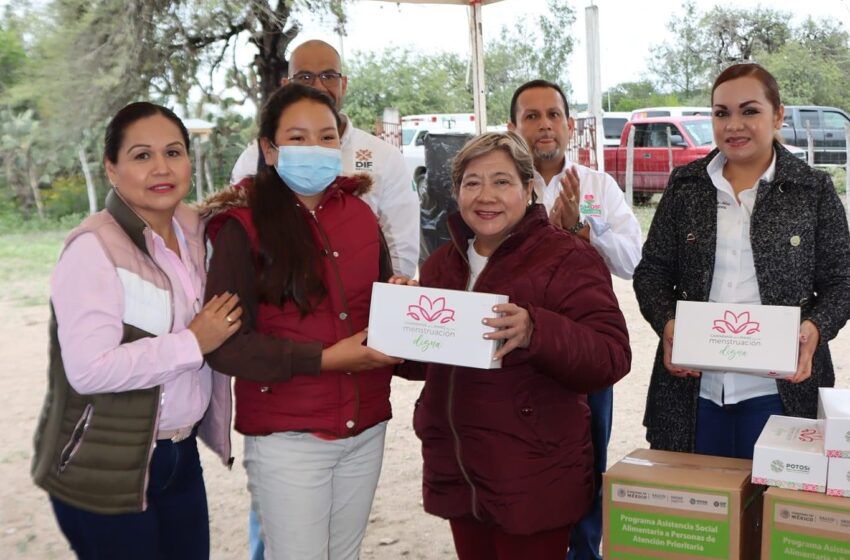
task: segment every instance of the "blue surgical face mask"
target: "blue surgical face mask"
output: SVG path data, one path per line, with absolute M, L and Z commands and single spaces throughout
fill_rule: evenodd
M 317 146 L 305 146 L 296 145 L 278 147 L 278 158 L 276 170 L 281 179 L 287 184 L 292 191 L 303 196 L 312 196 L 320 193 L 331 184 L 336 177 L 340 174 L 342 169 L 340 149 Z

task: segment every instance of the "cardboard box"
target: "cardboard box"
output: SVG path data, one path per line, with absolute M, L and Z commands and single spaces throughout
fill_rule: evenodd
M 750 484 L 751 462 L 747 460 L 638 449 L 610 468 L 604 475 L 604 556 L 606 560 L 661 559 L 713 559 L 750 560 L 757 557 L 760 543 L 761 497 L 763 487 Z
M 826 494 L 831 496 L 846 497 L 850 497 L 850 458 L 838 457 L 829 457 Z
M 368 331 L 367 345 L 390 356 L 414 360 L 486 369 L 501 368 L 501 361 L 494 362 L 492 358 L 499 345 L 497 341 L 483 339 L 483 334 L 496 330 L 481 323 L 483 318 L 497 316 L 492 310 L 493 305 L 508 302 L 508 296 L 492 294 L 396 285 L 376 282 L 373 286 Z
M 822 424 L 819 420 L 771 415 L 756 443 L 754 451 L 752 480 L 754 483 L 812 492 L 825 492 L 826 486 L 828 458 L 824 455 Z
M 850 458 L 850 389 L 819 388 L 818 418 L 824 420 L 824 447 L 826 455 L 830 457 L 841 457 Z
M 800 309 L 796 307 L 678 301 L 677 307 L 672 356 L 673 365 L 699 370 L 740 372 L 775 378 L 790 378 L 796 371 L 799 346 Z
M 773 488 L 769 488 L 765 495 L 762 549 L 761 560 L 792 559 L 841 560 L 850 560 L 850 500 L 818 494 Z

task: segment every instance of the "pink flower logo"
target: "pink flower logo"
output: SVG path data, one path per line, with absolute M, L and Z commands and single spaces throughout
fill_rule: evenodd
M 760 323 L 755 321 L 750 321 L 750 312 L 745 311 L 737 315 L 731 311 L 727 310 L 724 314 L 724 318 L 720 319 L 714 320 L 712 329 L 722 334 L 744 334 L 749 335 L 760 332 Z
M 417 321 L 422 320 L 430 323 L 439 321 L 441 325 L 455 320 L 454 317 L 455 311 L 446 307 L 445 297 L 437 298 L 433 301 L 425 295 L 421 295 L 419 299 L 419 305 L 413 304 L 408 306 L 407 315 Z
M 815 429 L 810 428 L 806 428 L 801 430 L 797 438 L 802 442 L 809 443 L 815 441 L 819 441 L 823 439 L 820 433 Z
M 591 202 L 594 200 L 594 195 L 589 193 L 584 196 L 584 197 L 586 201 Z

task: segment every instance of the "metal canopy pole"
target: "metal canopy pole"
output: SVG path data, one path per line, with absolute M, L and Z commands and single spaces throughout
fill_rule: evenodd
M 588 113 L 593 117 L 595 132 L 595 146 L 597 167 L 598 171 L 605 171 L 604 150 L 604 133 L 602 107 L 601 78 L 600 57 L 599 26 L 599 11 L 598 6 L 592 5 L 585 8 L 587 47 L 588 98 Z
M 481 0 L 470 0 L 469 13 L 470 36 L 471 42 L 473 95 L 476 133 L 480 134 L 485 131 L 487 122 L 484 71 L 484 55 L 481 8 Z

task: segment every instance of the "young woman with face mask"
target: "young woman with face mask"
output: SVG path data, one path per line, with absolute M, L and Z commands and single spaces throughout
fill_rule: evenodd
M 214 249 L 209 271 L 207 294 L 212 295 L 225 288 L 239 295 L 244 310 L 241 327 L 232 339 L 208 357 L 213 369 L 235 377 L 236 429 L 245 435 L 245 461 L 254 511 L 258 512 L 267 558 L 357 558 L 381 467 L 386 424 L 391 415 L 389 398 L 392 367 L 400 361 L 363 346 L 373 282 L 388 279 L 393 271 L 377 220 L 368 206 L 356 196 L 368 190 L 368 177 L 338 177 L 341 168 L 338 113 L 327 94 L 300 84 L 290 84 L 275 92 L 261 111 L 259 141 L 262 159 L 257 175 L 210 199 L 204 211 L 211 218 L 206 231 Z

